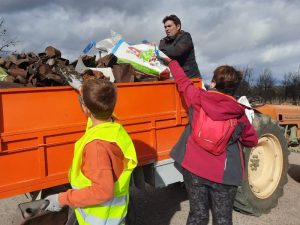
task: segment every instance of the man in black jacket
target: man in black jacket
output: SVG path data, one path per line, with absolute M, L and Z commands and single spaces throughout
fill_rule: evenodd
M 191 36 L 188 32 L 181 30 L 181 22 L 179 18 L 175 15 L 171 15 L 165 17 L 162 22 L 163 22 L 165 30 L 167 36 L 160 40 L 159 49 L 166 54 L 169 58 L 177 60 L 189 78 L 201 78 L 201 76 L 195 57 L 194 47 L 193 42 Z

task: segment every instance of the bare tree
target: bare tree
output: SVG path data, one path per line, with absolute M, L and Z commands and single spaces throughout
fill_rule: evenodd
M 8 49 L 10 49 L 8 48 L 14 46 L 18 43 L 17 42 L 14 38 L 9 38 L 7 30 L 4 25 L 5 21 L 3 18 L 0 18 L 0 57 L 10 52 Z
M 297 104 L 299 102 L 300 98 L 300 76 L 299 71 L 297 72 L 290 72 L 284 75 L 284 80 L 283 78 L 282 84 L 284 88 L 285 92 L 284 93 L 285 97 L 284 95 L 286 101 L 290 99 L 291 99 L 293 104 Z
M 243 78 L 239 87 L 236 93 L 238 95 L 246 95 L 248 97 L 252 96 L 253 94 L 252 88 L 254 80 L 253 75 L 253 68 L 251 68 L 247 66 L 241 70 L 243 75 Z
M 272 103 L 272 97 L 273 97 L 275 93 L 274 88 L 275 80 L 270 69 L 266 68 L 265 68 L 261 74 L 259 76 L 256 83 L 256 88 L 258 92 L 258 95 L 264 98 L 265 102 L 268 101 L 271 103 Z

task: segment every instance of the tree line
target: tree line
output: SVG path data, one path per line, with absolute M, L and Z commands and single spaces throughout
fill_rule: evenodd
M 7 28 L 5 26 L 5 20 L 2 18 L 0 18 L 0 57 L 3 56 L 4 56 L 10 52 L 10 50 L 9 49 L 17 44 L 17 40 L 16 39 L 9 36 Z
M 258 101 L 262 103 L 269 103 L 278 104 L 287 103 L 297 105 L 300 103 L 300 65 L 299 70 L 295 72 L 289 72 L 284 74 L 283 78 L 279 81 L 275 79 L 271 70 L 266 67 L 258 76 L 254 76 L 253 69 L 248 67 L 241 70 L 243 74 L 243 79 L 239 88 L 236 94 L 240 96 L 244 95 L 248 97 L 250 101 Z

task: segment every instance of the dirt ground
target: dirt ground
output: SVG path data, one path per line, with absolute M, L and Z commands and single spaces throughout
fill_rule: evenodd
M 189 209 L 189 204 L 187 198 L 186 192 L 181 184 L 175 184 L 159 190 L 150 190 L 144 191 L 133 189 L 131 196 L 134 201 L 134 206 L 138 215 L 138 225 L 185 225 Z M 272 210 L 269 214 L 263 215 L 259 217 L 255 217 L 246 215 L 236 212 L 233 213 L 233 224 L 238 225 L 299 225 L 300 223 L 300 153 L 291 153 L 290 158 L 289 180 L 284 190 L 284 196 L 280 198 L 278 206 Z M 11 198 L 0 200 L 0 218 L 2 218 L 1 225 L 11 225 L 13 224 L 17 203 L 28 200 L 25 195 L 22 195 Z M 210 220 L 210 225 L 212 224 Z

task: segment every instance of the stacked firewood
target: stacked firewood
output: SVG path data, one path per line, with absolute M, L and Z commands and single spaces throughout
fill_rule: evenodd
M 82 71 L 79 73 L 75 71 L 77 60 L 70 63 L 69 60 L 61 57 L 61 52 L 57 49 L 49 45 L 44 52 L 38 54 L 32 53 L 34 52 L 17 54 L 15 53 L 10 55 L 5 58 L 0 58 L 0 67 L 8 74 L 0 83 L 0 88 L 6 87 L 18 87 L 16 86 L 25 87 L 33 87 L 56 86 L 69 85 L 62 71 L 67 71 L 73 74 L 76 74 L 83 78 L 83 80 L 90 79 L 108 79 L 101 72 L 88 69 L 89 68 L 95 68 L 111 67 L 116 82 L 152 81 L 153 80 L 158 80 L 152 76 L 138 72 L 129 64 L 117 64 L 117 58 L 111 54 L 96 60 L 96 56 L 91 56 L 85 55 L 81 57 L 83 63 L 86 70 Z
M 0 58 L 0 66 L 6 70 L 8 75 L 5 80 L 7 82 L 12 82 L 21 84 L 24 86 L 52 86 L 65 85 L 67 84 L 65 80 L 58 71 L 58 67 L 74 67 L 68 60 L 61 57 L 61 52 L 57 49 L 49 45 L 44 52 L 37 54 L 30 52 L 31 53 L 12 54 L 4 58 Z

